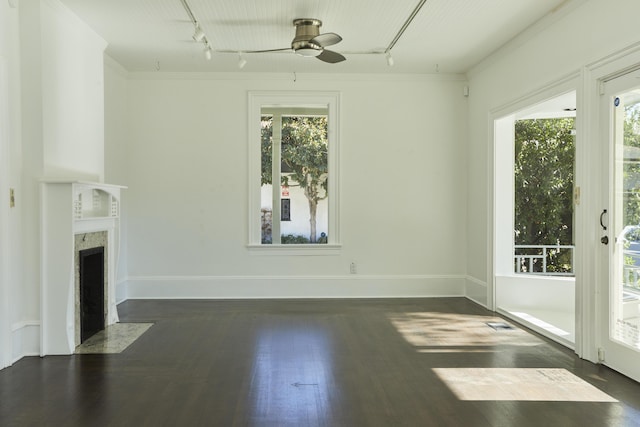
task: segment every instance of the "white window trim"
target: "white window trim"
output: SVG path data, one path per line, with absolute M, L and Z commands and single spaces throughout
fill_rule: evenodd
M 340 199 L 339 188 L 339 176 L 340 96 L 339 92 L 293 92 L 271 91 L 249 91 L 248 96 L 248 162 L 249 174 L 248 193 L 249 197 L 248 216 L 248 249 L 253 252 L 287 255 L 328 255 L 338 253 L 341 247 L 339 216 L 339 203 Z M 328 203 L 328 244 L 302 244 L 298 245 L 290 244 L 272 244 L 266 245 L 261 243 L 260 190 L 261 175 L 260 126 L 261 109 L 263 105 L 293 106 L 315 106 L 322 105 L 328 107 L 328 170 L 329 174 L 328 187 L 329 198 Z

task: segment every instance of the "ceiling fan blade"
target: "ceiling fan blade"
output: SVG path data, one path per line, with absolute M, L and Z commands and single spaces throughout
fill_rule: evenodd
M 324 33 L 312 38 L 309 42 L 317 45 L 321 47 L 331 46 L 338 43 L 342 41 L 342 37 L 335 33 Z
M 324 49 L 322 53 L 315 57 L 325 62 L 330 63 L 336 63 L 341 62 L 346 60 L 346 58 L 342 55 L 336 52 L 330 50 Z
M 289 47 L 284 48 L 272 49 L 262 50 L 244 51 L 244 53 L 268 53 L 285 51 L 289 51 L 293 50 Z

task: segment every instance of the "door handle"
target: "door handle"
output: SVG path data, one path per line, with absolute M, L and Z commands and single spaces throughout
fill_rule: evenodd
M 607 214 L 607 209 L 603 209 L 603 210 L 600 216 L 600 219 L 599 219 L 601 227 L 606 231 L 607 229 L 608 228 L 604 225 L 603 220 L 604 215 Z

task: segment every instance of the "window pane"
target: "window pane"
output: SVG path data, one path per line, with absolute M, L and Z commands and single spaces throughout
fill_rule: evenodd
M 272 177 L 273 129 L 273 116 L 263 115 L 261 117 L 261 185 L 261 225 L 262 229 L 261 240 L 261 244 L 272 244 L 272 220 L 273 204 L 272 187 L 271 183 Z
M 638 332 L 638 305 L 637 300 L 640 294 L 640 88 L 621 94 L 613 100 L 614 107 L 614 130 L 615 152 L 614 188 L 613 227 L 616 237 L 615 241 L 614 255 L 611 259 L 615 279 L 610 284 L 610 337 L 618 342 L 640 350 L 640 336 Z
M 327 129 L 327 115 L 322 116 L 282 116 L 281 166 L 281 178 L 282 182 L 281 197 L 288 200 L 289 207 L 286 218 L 280 225 L 281 229 L 281 243 L 285 244 L 306 243 L 327 243 L 328 219 L 327 187 L 328 175 L 327 158 L 328 152 Z M 282 214 L 281 219 L 285 218 Z
M 262 244 L 294 244 L 327 243 L 328 237 L 328 169 L 327 108 L 272 107 L 263 109 L 261 120 L 261 188 Z

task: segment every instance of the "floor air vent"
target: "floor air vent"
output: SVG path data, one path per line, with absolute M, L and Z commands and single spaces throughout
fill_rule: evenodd
M 515 329 L 514 327 L 507 323 L 503 322 L 487 322 L 486 324 L 490 327 L 497 331 L 504 330 L 511 330 Z

